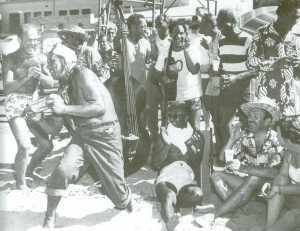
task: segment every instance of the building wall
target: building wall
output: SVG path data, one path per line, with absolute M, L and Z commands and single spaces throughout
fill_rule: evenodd
M 98 17 L 99 0 L 41 0 L 39 1 L 35 0 L 27 1 L 25 0 L 21 1 L 16 0 L 10 1 L 0 2 L 0 14 L 2 15 L 2 19 L 0 22 L 0 33 L 5 33 L 14 31 L 14 26 L 9 24 L 13 24 L 10 19 L 10 14 L 16 14 L 12 17 L 19 17 L 20 24 L 26 22 L 29 18 L 40 17 L 47 17 L 47 13 L 51 12 L 51 16 L 58 16 L 60 11 L 66 10 L 68 15 L 70 15 L 70 10 L 79 10 L 79 15 L 82 15 L 82 9 L 90 9 L 90 13 Z M 148 8 L 142 3 L 135 3 L 132 10 L 136 11 L 139 9 Z M 173 6 L 188 5 L 189 0 L 177 0 Z M 125 12 L 130 10 L 130 6 L 134 3 L 124 1 L 123 8 Z M 169 6 L 174 0 L 165 0 L 165 6 Z M 110 0 L 101 0 L 102 6 Z M 161 2 L 161 0 L 156 0 L 156 2 Z M 51 19 L 46 19 L 44 20 L 48 21 Z

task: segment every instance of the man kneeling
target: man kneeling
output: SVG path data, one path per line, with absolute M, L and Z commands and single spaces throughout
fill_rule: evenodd
M 152 163 L 152 169 L 159 171 L 159 175 L 156 181 L 156 186 L 155 190 L 158 198 L 161 203 L 161 216 L 168 226 L 168 230 L 172 230 L 179 222 L 179 216 L 177 212 L 180 207 L 193 207 L 202 203 L 203 196 L 202 191 L 198 185 L 196 179 L 198 180 L 199 174 L 194 173 L 200 173 L 200 164 L 202 160 L 204 147 L 204 138 L 202 134 L 198 136 L 193 136 L 193 130 L 188 121 L 189 110 L 187 105 L 183 102 L 172 102 L 169 108 L 169 116 L 170 124 L 161 133 L 156 142 L 153 154 Z

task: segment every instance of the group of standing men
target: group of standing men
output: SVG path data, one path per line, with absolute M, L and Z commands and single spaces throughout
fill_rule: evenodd
M 153 165 L 163 173 L 163 168 L 173 163 L 172 168 L 187 172 L 195 170 L 195 161 L 200 167 L 203 151 L 203 137 L 200 130 L 201 110 L 206 107 L 212 117 L 217 145 L 216 152 L 220 154 L 220 160 L 224 160 L 222 149 L 230 140 L 230 124 L 235 114 L 243 120 L 245 111 L 239 108 L 242 104 L 250 101 L 250 78 L 256 78 L 256 95 L 259 100 L 264 97 L 270 97 L 285 116 L 299 113 L 299 94 L 296 90 L 298 83 L 299 54 L 296 52 L 300 45 L 296 24 L 300 16 L 300 2 L 296 0 L 290 1 L 284 0 L 277 9 L 278 20 L 258 30 L 252 39 L 238 27 L 238 18 L 235 10 L 221 9 L 217 18 L 207 13 L 201 20 L 194 17 L 194 33 L 190 34 L 187 24 L 177 22 L 171 25 L 167 15 L 159 15 L 155 20 L 156 28 L 148 38 L 143 37 L 147 24 L 142 14 L 134 14 L 129 17 L 127 23 L 128 29 L 119 28 L 113 44 L 105 44 L 107 38 L 103 35 L 97 39 L 104 40 L 103 51 L 99 53 L 86 45 L 86 36 L 83 29 L 73 26 L 59 33 L 64 45 L 55 45 L 47 57 L 37 52 L 39 41 L 38 31 L 33 25 L 25 24 L 20 27 L 18 35 L 21 44 L 20 49 L 4 58 L 3 67 L 6 115 L 18 146 L 15 164 L 17 189 L 26 189 L 25 175 L 32 176 L 35 168 L 54 147 L 47 134 L 56 135 L 64 124 L 69 126 L 72 137 L 58 166 L 53 173 L 47 185 L 48 203 L 44 224 L 45 229 L 54 227 L 56 208 L 68 185 L 76 180 L 88 165 L 92 165 L 101 181 L 105 192 L 118 209 L 133 211 L 135 206 L 131 197 L 130 188 L 126 185 L 124 177 L 133 172 L 124 173 L 124 167 L 120 120 L 124 119 L 118 112 L 120 104 L 114 98 L 114 80 L 122 66 L 115 53 L 123 50 L 122 38 L 126 37 L 127 56 L 130 67 L 130 76 L 139 84 L 134 86 L 144 92 L 136 94 L 136 110 L 142 135 L 147 136 L 147 126 L 150 132 L 150 138 L 146 139 L 148 147 L 153 144 Z M 45 103 L 54 116 L 45 116 L 41 113 L 31 116 L 31 120 L 26 121 L 23 111 L 38 98 L 37 89 L 39 84 L 50 89 L 53 85 L 53 78 L 60 81 L 59 93 L 48 96 Z M 173 207 L 180 189 L 186 189 L 186 182 L 181 183 L 179 188 L 170 187 L 161 177 L 158 181 L 156 190 L 162 205 L 162 216 L 168 225 L 175 212 L 170 212 L 169 203 Z M 213 77 L 221 76 L 219 94 L 203 92 L 201 76 L 208 74 L 210 85 Z M 202 192 L 192 187 L 184 203 L 193 206 L 202 203 Z M 137 152 L 131 167 L 136 171 L 148 160 L 149 152 Z M 27 162 L 30 146 L 30 140 L 27 135 L 28 128 L 35 136 L 39 145 L 27 167 Z M 186 137 L 180 143 L 173 138 L 173 143 L 176 148 L 170 149 L 170 140 L 173 136 L 172 131 L 182 132 Z M 156 156 L 161 153 L 160 148 L 162 140 L 166 146 L 165 159 L 160 159 Z M 158 123 L 159 104 L 162 111 L 162 128 L 160 134 Z M 146 63 L 149 59 L 155 61 L 148 71 Z M 195 32 L 197 25 L 205 36 L 199 36 Z M 180 101 L 179 105 L 167 104 L 169 100 Z M 194 179 L 187 179 L 195 186 Z M 190 168 L 180 161 L 188 162 Z M 171 191 L 172 199 L 166 197 Z M 213 66 L 219 60 L 218 68 Z M 145 103 L 138 102 L 145 98 Z M 183 156 L 190 151 L 191 155 Z M 168 125 L 168 120 L 174 127 Z M 191 126 L 188 130 L 188 121 Z

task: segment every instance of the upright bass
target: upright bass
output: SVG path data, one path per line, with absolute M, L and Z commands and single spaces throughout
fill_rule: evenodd
M 139 170 L 146 162 L 150 153 L 150 137 L 145 128 L 146 124 L 144 120 L 146 100 L 146 91 L 141 84 L 131 75 L 130 60 L 128 54 L 127 36 L 122 36 L 122 63 L 124 72 L 120 74 L 112 84 L 109 89 L 113 99 L 120 122 L 123 141 L 124 167 L 125 176 L 129 176 Z M 119 26 L 125 26 L 125 22 L 123 13 L 120 7 L 122 3 L 118 0 L 112 0 L 111 2 L 115 8 L 116 14 L 116 19 L 118 22 Z

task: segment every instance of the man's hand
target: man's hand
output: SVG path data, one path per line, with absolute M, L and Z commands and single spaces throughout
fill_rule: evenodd
M 268 193 L 268 197 L 267 195 L 268 199 L 269 199 L 273 198 L 276 194 L 280 192 L 279 186 L 277 185 L 273 185 Z
M 224 75 L 223 77 L 222 75 L 221 81 L 222 89 L 224 89 L 232 86 L 236 84 L 238 80 L 238 76 L 236 75 Z
M 234 140 L 235 141 L 239 140 L 242 136 L 241 128 L 241 124 L 240 123 L 236 123 L 238 124 L 232 125 L 230 132 L 230 139 Z
M 158 33 L 156 28 L 152 28 L 152 32 L 150 36 L 149 37 L 149 41 L 151 42 L 155 42 L 156 38 L 158 37 Z
M 116 36 L 116 38 L 120 39 L 125 36 L 127 36 L 129 32 L 127 28 L 124 26 L 120 27 L 117 31 Z
M 283 57 L 281 58 L 274 62 L 274 63 L 272 67 L 275 69 L 286 69 L 290 67 L 293 63 L 292 59 L 289 57 Z
M 52 111 L 53 112 L 57 114 L 64 114 L 65 112 L 66 106 L 63 100 L 59 95 L 56 94 L 52 94 L 48 96 L 47 99 L 46 103 L 47 105 Z
M 298 69 L 300 66 L 300 57 L 297 55 L 296 55 L 292 57 L 292 63 L 293 67 L 297 67 Z
M 42 74 L 41 69 L 41 67 L 34 66 L 34 67 L 29 68 L 28 71 L 28 77 L 30 77 L 34 78 L 39 79 Z
M 241 166 L 241 162 L 237 159 L 233 159 L 232 161 L 228 161 L 225 166 L 225 169 L 235 171 L 240 171 Z
M 37 123 L 41 121 L 42 121 L 43 117 L 44 119 L 43 113 L 36 113 L 32 112 L 27 114 L 28 118 L 30 121 L 37 122 Z

